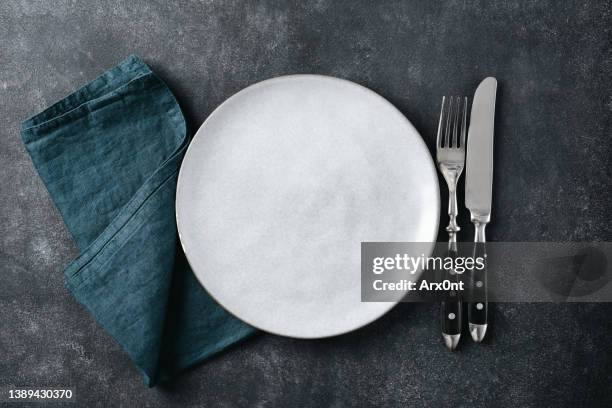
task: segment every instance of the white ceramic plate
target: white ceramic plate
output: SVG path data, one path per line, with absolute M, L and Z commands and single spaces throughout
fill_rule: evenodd
M 276 78 L 258 83 L 239 92 L 216 109 L 199 129 L 188 149 L 179 174 L 176 204 L 179 235 L 190 265 L 205 289 L 228 311 L 253 326 L 275 334 L 301 338 L 317 338 L 341 334 L 363 326 L 385 314 L 395 303 L 361 303 L 360 276 L 360 245 L 362 241 L 398 241 L 433 242 L 436 238 L 439 216 L 439 190 L 435 167 L 425 143 L 410 122 L 391 104 L 373 91 L 349 81 L 317 75 L 296 75 Z

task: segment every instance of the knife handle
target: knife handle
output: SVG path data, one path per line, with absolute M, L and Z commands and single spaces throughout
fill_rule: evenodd
M 476 264 L 471 273 L 470 287 L 471 291 L 471 298 L 468 307 L 468 320 L 472 337 L 475 341 L 480 342 L 484 337 L 486 332 L 488 320 L 487 279 L 487 261 L 486 246 L 484 236 L 484 225 L 480 226 L 476 225 L 477 231 L 474 246 L 474 259 L 482 258 L 482 263 Z

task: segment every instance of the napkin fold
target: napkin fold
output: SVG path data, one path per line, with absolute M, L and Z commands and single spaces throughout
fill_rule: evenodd
M 211 356 L 253 333 L 254 329 L 226 312 L 200 286 L 189 267 L 178 241 L 175 219 L 175 192 L 179 167 L 187 145 L 185 121 L 177 101 L 164 83 L 137 56 L 130 56 L 118 65 L 47 109 L 23 122 L 21 131 L 23 142 L 78 248 L 80 253 L 65 269 L 66 287 L 108 333 L 113 336 L 133 360 L 149 386 L 171 378 L 182 370 Z

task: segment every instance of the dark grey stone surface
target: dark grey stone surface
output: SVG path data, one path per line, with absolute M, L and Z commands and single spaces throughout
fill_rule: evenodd
M 22 146 L 18 131 L 19 121 L 45 107 L 133 52 L 142 57 L 169 83 L 183 107 L 193 131 L 224 99 L 246 86 L 263 79 L 288 73 L 318 73 L 348 78 L 380 92 L 408 116 L 432 149 L 441 94 L 472 94 L 480 78 L 493 74 L 499 81 L 495 174 L 494 221 L 487 232 L 490 240 L 610 241 L 612 237 L 611 204 L 612 97 L 611 2 L 451 1 L 442 3 L 419 1 L 216 2 L 112 1 L 1 1 L 0 5 L 0 385 L 76 387 L 80 405 L 87 406 L 421 406 L 612 406 L 612 304 L 497 304 L 492 311 L 493 328 L 485 344 L 477 346 L 466 340 L 453 355 L 445 350 L 440 339 L 437 305 L 402 304 L 380 320 L 359 331 L 333 339 L 304 341 L 261 335 L 184 374 L 166 388 L 147 389 L 126 356 L 63 288 L 62 268 L 76 253 L 70 238 Z M 467 212 L 462 211 L 462 225 L 468 225 Z

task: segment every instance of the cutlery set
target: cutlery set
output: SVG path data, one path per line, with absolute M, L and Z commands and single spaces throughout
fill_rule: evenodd
M 449 256 L 457 256 L 457 237 L 460 227 L 457 223 L 458 207 L 456 192 L 459 179 L 465 167 L 466 171 L 465 190 L 465 206 L 470 212 L 475 231 L 474 238 L 474 258 L 481 257 L 486 261 L 485 227 L 490 220 L 492 195 L 493 163 L 493 143 L 495 104 L 497 82 L 495 78 L 489 77 L 481 82 L 477 88 L 473 99 L 466 147 L 467 108 L 468 102 L 466 97 L 443 97 L 436 142 L 438 168 L 447 183 L 449 194 L 448 212 L 449 216 L 449 223 L 445 230 L 449 233 L 448 250 Z M 487 276 L 486 267 L 481 270 L 473 269 L 470 273 L 471 300 L 468 304 L 468 326 L 472 339 L 476 342 L 480 342 L 484 339 L 487 329 L 488 306 L 487 301 Z M 441 325 L 444 342 L 448 349 L 452 351 L 457 347 L 461 336 L 462 320 L 462 301 L 458 292 L 450 292 L 441 305 Z M 457 272 L 449 271 L 448 273 L 457 277 Z

